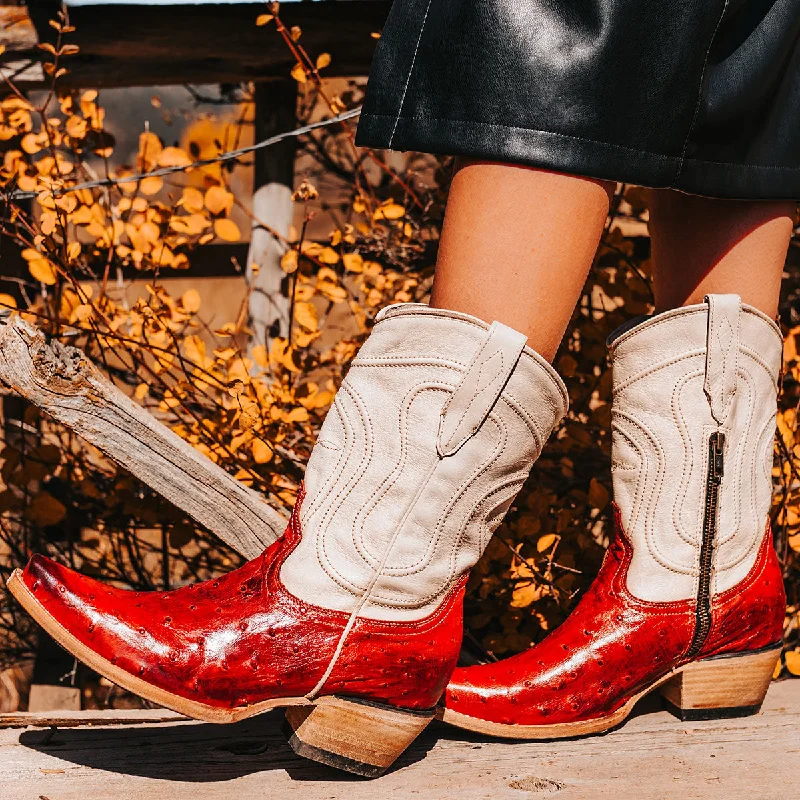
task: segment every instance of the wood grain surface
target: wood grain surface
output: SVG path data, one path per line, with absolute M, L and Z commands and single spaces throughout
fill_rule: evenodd
M 561 800 L 764 800 L 792 795 L 800 766 L 800 680 L 786 680 L 772 684 L 762 713 L 747 719 L 685 723 L 662 711 L 654 698 L 647 699 L 623 726 L 605 735 L 570 741 L 529 743 L 508 743 L 461 732 L 438 723 L 431 725 L 386 775 L 373 781 L 356 778 L 294 756 L 281 731 L 283 715 L 279 710 L 229 726 L 184 722 L 112 727 L 44 730 L 37 728 L 0 730 L 0 800 L 128 800 L 231 800 L 235 799 L 316 800 L 340 798 L 351 800 L 512 800 L 551 797 Z

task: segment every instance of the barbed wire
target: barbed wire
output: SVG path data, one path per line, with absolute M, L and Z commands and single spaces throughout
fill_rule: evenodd
M 139 173 L 112 178 L 99 179 L 78 184 L 73 186 L 57 188 L 46 192 L 54 197 L 58 197 L 85 189 L 106 188 L 128 183 L 134 183 L 148 178 L 159 177 L 200 168 L 214 164 L 237 159 L 241 156 L 278 143 L 292 137 L 298 137 L 314 130 L 349 120 L 360 115 L 362 106 L 359 106 L 328 119 L 317 121 L 273 136 L 251 145 L 222 153 L 217 156 L 197 160 L 189 164 L 162 167 L 146 173 Z M 0 192 L 0 199 L 5 201 L 35 199 L 43 192 L 15 190 L 7 193 Z

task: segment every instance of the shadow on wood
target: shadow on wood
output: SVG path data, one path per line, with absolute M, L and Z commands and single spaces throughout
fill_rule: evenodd
M 295 780 L 358 782 L 359 778 L 299 757 L 291 749 L 282 730 L 283 711 L 279 709 L 232 725 L 215 725 L 204 723 L 178 723 L 157 726 L 104 729 L 102 734 L 90 728 L 26 731 L 20 735 L 18 743 L 42 753 L 52 753 L 62 759 L 91 768 L 128 775 L 162 780 L 200 783 L 231 780 L 254 773 L 284 770 Z M 426 733 L 398 760 L 396 769 L 422 760 L 436 742 L 436 733 Z
M 374 780 L 359 779 L 294 757 L 280 732 L 281 712 L 275 712 L 230 726 L 185 723 L 116 728 L 43 731 L 0 730 L 0 800 L 44 796 L 54 800 L 108 800 L 133 797 L 137 800 L 173 800 L 179 796 L 198 800 L 230 800 L 235 797 L 293 800 L 373 800 L 387 798 L 394 800 L 521 800 L 526 797 L 552 796 L 558 800 L 756 800 L 776 796 L 795 783 L 800 757 L 796 742 L 800 719 L 800 679 L 773 683 L 761 714 L 750 718 L 686 723 L 661 710 L 640 713 L 607 735 L 555 742 L 506 742 L 469 734 L 434 723 L 387 774 Z

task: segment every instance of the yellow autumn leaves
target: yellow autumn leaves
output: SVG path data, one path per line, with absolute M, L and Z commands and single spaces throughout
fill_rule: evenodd
M 28 269 L 32 277 L 41 283 L 49 286 L 55 284 L 57 279 L 57 271 L 55 265 L 37 250 L 31 248 L 27 248 L 22 251 L 22 256 L 26 261 L 28 265 Z
M 68 286 L 62 291 L 61 318 L 75 325 L 101 321 L 124 339 L 125 354 L 138 364 L 134 396 L 165 419 L 180 436 L 245 482 L 290 503 L 297 491 L 297 478 L 288 479 L 280 463 L 304 463 L 341 376 L 367 332 L 368 308 L 415 296 L 419 289 L 418 276 L 390 270 L 358 251 L 360 233 L 350 224 L 333 231 L 326 242 L 296 241 L 284 256 L 282 264 L 290 279 L 292 322 L 289 336 L 273 335 L 266 344 L 252 345 L 242 321 L 220 324 L 212 333 L 198 316 L 203 312 L 200 293 L 193 288 L 173 298 L 163 285 L 149 285 L 147 295 L 129 309 L 104 297 L 92 300 L 91 291 L 81 298 Z M 209 215 L 221 222 L 234 206 L 234 197 L 224 186 L 213 184 L 206 187 L 184 186 L 169 227 L 207 235 Z M 144 253 L 159 224 L 150 201 L 136 194 L 121 197 L 122 209 L 130 212 L 126 224 L 139 226 L 125 232 L 131 244 Z M 346 333 L 322 343 L 329 313 L 338 307 L 343 309 Z M 147 136 L 140 141 L 141 157 L 159 158 L 157 143 Z M 96 340 L 113 349 L 114 339 L 100 337 Z M 37 251 L 32 251 L 31 260 L 41 260 Z
M 791 675 L 800 676 L 800 650 L 790 650 L 785 653 L 783 661 L 787 670 Z M 780 661 L 776 667 L 776 673 L 775 677 L 778 677 L 780 673 Z
M 202 333 L 203 325 L 196 316 L 201 309 L 201 299 L 198 290 L 190 289 L 178 298 L 171 297 L 163 287 L 149 286 L 149 297 L 137 303 L 124 319 L 117 317 L 118 329 L 127 333 L 126 350 L 142 358 L 146 371 L 159 376 L 139 383 L 133 395 L 172 422 L 173 430 L 211 459 L 226 466 L 244 482 L 267 481 L 265 488 L 273 488 L 277 492 L 295 491 L 293 487 L 257 474 L 255 470 L 271 462 L 278 442 L 290 448 L 293 440 L 304 441 L 308 431 L 301 425 L 310 421 L 310 414 L 324 411 L 332 400 L 335 387 L 329 379 L 324 386 L 302 377 L 296 363 L 285 360 L 298 351 L 284 340 L 275 339 L 269 348 L 256 346 L 244 351 L 238 345 L 236 325 L 226 324 L 216 331 L 214 341 Z M 199 407 L 205 410 L 201 416 L 195 412 Z
M 193 159 L 182 147 L 166 146 L 153 132 L 145 131 L 140 136 L 134 165 L 120 167 L 112 178 L 121 181 L 115 186 L 70 190 L 94 171 L 86 160 L 91 155 L 107 158 L 112 154 L 111 137 L 104 131 L 105 113 L 99 105 L 96 89 L 77 94 L 69 93 L 59 97 L 58 110 L 44 118 L 27 99 L 11 95 L 0 102 L 0 141 L 19 137 L 19 146 L 6 149 L 0 171 L 0 185 L 4 190 L 17 189 L 36 193 L 39 229 L 24 242 L 23 254 L 33 281 L 50 287 L 57 282 L 58 262 L 66 258 L 72 264 L 91 257 L 99 249 L 112 249 L 120 265 L 130 264 L 141 269 L 186 268 L 188 248 L 215 240 L 235 242 L 241 239 L 241 231 L 230 215 L 235 205 L 235 197 L 218 177 L 198 172 L 200 184 L 193 180 L 183 187 L 166 184 L 163 176 L 146 174 L 164 167 L 190 167 Z
M 574 521 L 579 509 L 563 509 L 556 517 L 555 530 L 542 531 L 544 518 L 528 510 L 518 514 L 512 523 L 515 537 L 534 545 L 536 556 L 525 558 L 521 555 L 522 547 L 511 548 L 515 554 L 509 576 L 513 584 L 510 603 L 513 608 L 526 608 L 546 597 L 553 595 L 551 586 L 558 569 L 565 565 L 558 563 L 563 554 L 558 551 L 564 533 Z M 589 481 L 588 493 L 580 499 L 585 501 L 585 510 L 581 512 L 589 516 L 606 508 L 610 500 L 608 489 L 595 478 Z M 534 509 L 547 513 L 549 503 L 541 503 L 541 497 L 540 502 L 533 505 Z
M 777 419 L 777 426 L 779 445 L 783 453 L 789 455 L 774 465 L 772 472 L 776 486 L 775 500 L 779 510 L 777 521 L 785 528 L 787 545 L 796 553 L 800 554 L 800 487 L 796 478 L 800 461 L 800 416 L 796 405 L 780 409 Z M 784 381 L 800 384 L 800 326 L 787 333 L 784 343 Z

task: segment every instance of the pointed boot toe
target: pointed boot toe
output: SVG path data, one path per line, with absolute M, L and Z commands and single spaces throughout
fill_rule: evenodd
M 241 628 L 243 602 L 256 593 L 261 603 L 264 599 L 261 559 L 257 559 L 223 578 L 167 592 L 132 592 L 104 584 L 37 554 L 22 571 L 16 570 L 7 583 L 11 592 L 44 629 L 76 657 L 117 684 L 149 700 L 189 716 L 213 722 L 233 722 L 248 700 L 246 690 L 231 693 L 231 666 L 236 654 L 229 645 L 247 638 Z
M 118 610 L 128 608 L 128 598 L 135 593 L 116 588 L 82 574 L 40 554 L 34 554 L 23 570 L 15 569 L 8 581 L 8 588 L 21 604 L 49 633 L 72 651 L 80 648 L 82 652 L 96 649 L 104 653 L 114 653 L 105 644 L 104 639 L 112 630 L 117 637 L 124 635 Z M 111 619 L 103 613 L 110 608 L 114 612 Z M 137 637 L 129 634 L 126 638 L 136 643 Z M 69 646 L 64 640 L 70 640 Z
M 278 705 L 300 702 L 325 669 L 325 658 L 335 646 L 347 619 L 303 603 L 286 592 L 276 574 L 287 553 L 297 544 L 298 536 L 285 536 L 258 558 L 220 578 L 169 591 L 147 592 L 124 590 L 98 582 L 42 556 L 34 556 L 22 573 L 18 569 L 9 581 L 9 589 L 34 618 L 58 641 L 79 659 L 114 682 L 147 699 L 191 717 L 211 722 L 231 722 Z

